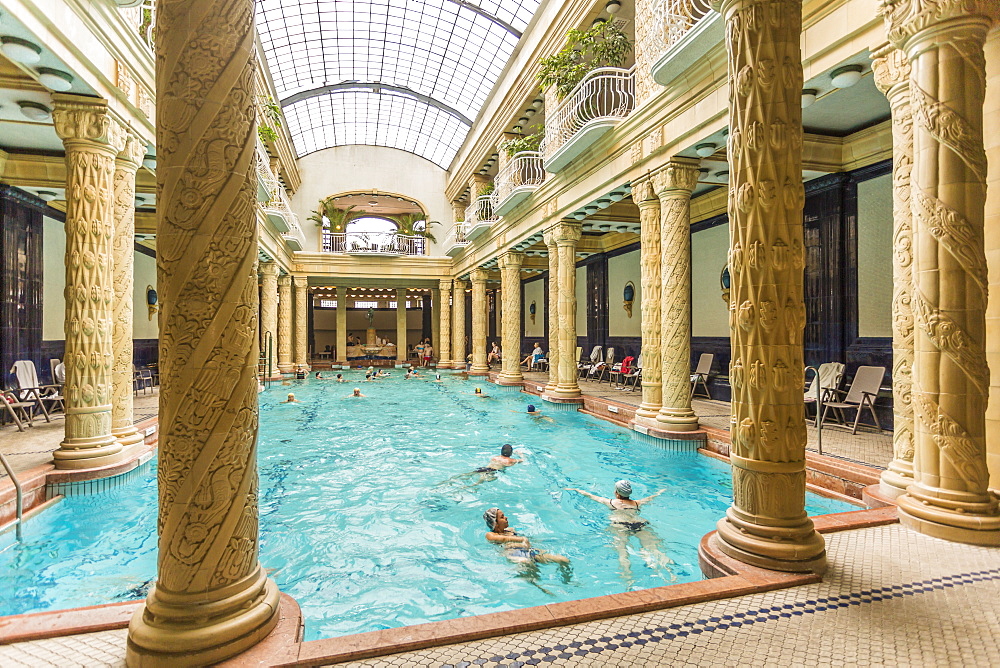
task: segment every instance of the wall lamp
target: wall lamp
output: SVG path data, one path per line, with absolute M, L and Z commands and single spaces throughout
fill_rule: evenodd
M 856 84 L 862 77 L 863 67 L 860 65 L 848 65 L 835 69 L 831 74 L 831 82 L 834 87 L 841 89 L 850 87 Z

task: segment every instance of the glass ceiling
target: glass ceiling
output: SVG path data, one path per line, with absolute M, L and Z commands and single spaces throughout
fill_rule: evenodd
M 343 144 L 372 144 L 405 150 L 426 158 L 447 169 L 541 0 L 257 0 L 257 26 L 287 125 L 299 155 Z

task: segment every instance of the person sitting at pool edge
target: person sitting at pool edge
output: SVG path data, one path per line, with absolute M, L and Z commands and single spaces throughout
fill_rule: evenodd
M 363 394 L 362 394 L 360 390 L 360 388 L 354 388 L 353 393 L 347 398 L 356 398 L 354 397 L 363 398 L 367 396 Z
M 531 547 L 528 537 L 518 535 L 509 525 L 508 521 L 501 509 L 494 507 L 485 511 L 483 515 L 484 520 L 489 530 L 485 535 L 486 540 L 503 546 L 506 557 L 511 561 L 517 563 L 556 563 L 568 565 L 570 561 L 567 557 Z
M 540 343 L 536 342 L 532 351 L 525 359 L 521 361 L 520 365 L 527 365 L 529 369 L 530 369 L 537 365 L 538 361 L 544 358 L 545 354 L 540 345 Z
M 296 399 L 294 393 L 289 393 L 286 400 L 279 403 L 302 403 Z

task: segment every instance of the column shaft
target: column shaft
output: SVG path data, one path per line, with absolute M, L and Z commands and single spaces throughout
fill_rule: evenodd
M 311 304 L 307 278 L 295 276 L 293 280 L 295 295 L 295 332 L 294 337 L 295 343 L 294 366 L 309 369 L 308 344 L 308 314 Z
M 487 363 L 487 350 L 488 346 L 487 337 L 487 309 L 486 288 L 487 272 L 482 269 L 476 269 L 471 273 L 472 287 L 472 330 L 471 345 L 473 358 L 471 371 L 471 375 L 487 375 L 489 370 Z
M 407 311 L 406 307 L 407 293 L 406 288 L 396 290 L 397 309 L 396 314 L 397 334 L 396 332 L 397 360 L 397 364 L 405 364 L 407 360 Z
M 133 322 L 135 201 L 135 179 L 146 149 L 146 143 L 136 135 L 128 134 L 125 138 L 125 148 L 116 159 L 114 179 L 114 229 L 112 241 L 113 256 L 112 263 L 114 294 L 113 302 L 114 308 L 112 343 L 114 362 L 112 381 L 112 433 L 123 447 L 142 443 L 143 437 L 134 426 L 133 405 Z
M 290 372 L 294 368 L 292 360 L 293 322 L 291 276 L 283 275 L 277 278 L 279 296 L 278 311 L 278 330 L 277 337 L 278 359 L 278 367 L 280 372 Z
M 518 252 L 507 252 L 500 256 L 499 261 L 501 272 L 502 302 L 502 370 L 498 377 L 498 383 L 505 385 L 523 385 L 523 377 L 520 367 L 521 294 L 520 281 L 520 269 L 523 262 L 523 254 Z
M 675 158 L 655 178 L 660 204 L 662 262 L 661 331 L 660 347 L 662 352 L 662 406 L 657 417 L 660 427 L 669 431 L 690 431 L 698 428 L 698 420 L 691 406 L 690 374 L 691 366 L 691 258 L 690 195 L 697 182 L 698 170 L 697 162 Z
M 439 340 L 435 346 L 438 352 L 438 358 L 437 369 L 443 369 L 451 368 L 452 364 L 450 359 L 451 351 L 451 296 L 452 280 L 443 278 L 440 282 L 439 317 Z
M 649 178 L 632 183 L 632 197 L 639 209 L 640 225 L 640 276 L 642 288 L 641 317 L 641 353 L 643 366 L 642 385 L 642 401 L 635 414 L 635 422 L 649 426 L 656 426 L 656 417 L 662 405 L 660 332 L 661 328 L 661 270 L 660 203 Z
M 577 380 L 576 365 L 574 354 L 577 344 L 576 321 L 576 246 L 582 235 L 582 227 L 577 223 L 563 223 L 557 225 L 554 230 L 558 248 L 558 298 L 559 360 L 558 386 L 549 396 L 559 401 L 575 401 L 580 399 L 581 393 Z
M 983 107 L 985 96 L 984 40 L 1000 9 L 994 0 L 944 3 L 882 3 L 890 40 L 905 52 L 910 64 L 909 87 L 914 121 L 914 161 L 911 182 L 913 237 L 913 308 L 915 319 L 912 395 L 915 417 L 914 481 L 898 499 L 900 522 L 921 532 L 941 538 L 983 545 L 1000 545 L 1000 506 L 987 487 L 985 415 L 990 373 L 985 354 L 987 283 L 984 230 L 987 165 L 983 139 Z
M 112 344 L 113 314 L 112 249 L 115 158 L 123 148 L 124 136 L 122 127 L 108 115 L 105 103 L 57 94 L 53 119 L 56 131 L 64 142 L 67 173 L 66 253 L 65 378 L 65 437 L 53 456 L 57 468 L 70 469 L 90 468 L 112 464 L 121 458 L 122 446 L 112 434 L 112 370 L 114 358 Z
M 550 394 L 555 391 L 559 383 L 560 364 L 559 299 L 559 254 L 555 235 L 550 231 L 545 231 L 543 238 L 548 250 L 549 279 L 548 284 L 549 293 L 548 298 L 548 321 L 549 325 L 548 338 L 548 361 L 548 381 L 543 390 L 543 394 Z
M 129 666 L 189 666 L 214 664 L 245 650 L 266 636 L 278 621 L 279 591 L 258 562 L 258 526 L 256 449 L 258 425 L 257 387 L 258 335 L 257 244 L 254 107 L 256 98 L 253 5 L 251 0 L 167 0 L 157 4 L 157 33 L 158 261 L 161 294 L 161 374 L 159 462 L 159 552 L 156 584 L 130 623 L 126 661 Z M 204 44 L 212 44 L 212 58 L 205 58 Z
M 348 365 L 347 350 L 347 318 L 348 288 L 341 286 L 337 286 L 337 298 L 336 331 L 336 351 L 337 361 L 342 365 Z
M 431 323 L 432 329 L 431 342 L 434 355 L 437 359 L 441 359 L 442 352 L 440 343 L 441 333 L 441 324 L 442 320 L 440 312 L 441 306 L 441 291 L 437 288 L 432 288 L 432 310 Z
M 268 341 L 270 341 L 270 361 L 264 361 L 269 365 L 266 369 L 265 373 L 268 378 L 277 376 L 277 331 L 278 309 L 278 268 L 274 262 L 266 262 L 261 264 L 261 320 L 260 335 L 261 351 L 266 357 L 268 353 Z
M 825 544 L 805 512 L 805 429 L 802 397 L 804 320 L 803 279 L 804 257 L 802 218 L 804 191 L 802 183 L 801 64 L 801 3 L 796 0 L 722 0 L 721 12 L 726 20 L 729 78 L 729 155 L 731 179 L 729 188 L 732 355 L 730 378 L 733 387 L 731 429 L 734 503 L 718 524 L 717 545 L 724 552 L 742 561 L 773 570 L 822 572 L 826 568 Z
M 457 279 L 454 281 L 453 302 L 452 361 L 452 368 L 464 370 L 467 368 L 466 323 L 465 319 L 466 311 L 466 297 L 467 281 Z

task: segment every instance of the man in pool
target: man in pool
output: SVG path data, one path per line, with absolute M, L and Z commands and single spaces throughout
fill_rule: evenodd
M 622 575 L 627 586 L 631 587 L 634 583 L 631 570 L 631 564 L 627 549 L 629 539 L 634 536 L 639 542 L 641 554 L 648 567 L 656 571 L 666 570 L 671 581 L 677 578 L 668 568 L 674 562 L 661 551 L 662 541 L 652 529 L 649 521 L 639 515 L 641 507 L 665 491 L 661 489 L 650 496 L 640 499 L 631 500 L 632 486 L 629 480 L 618 480 L 614 486 L 615 498 L 605 498 L 577 488 L 565 488 L 569 491 L 574 491 L 610 508 L 609 529 L 612 533 L 614 546 L 617 552 Z
M 494 507 L 485 511 L 483 517 L 488 529 L 485 537 L 488 542 L 503 545 L 505 556 L 512 562 L 522 564 L 547 563 L 557 563 L 563 565 L 568 565 L 570 561 L 567 557 L 531 547 L 530 541 L 527 537 L 519 535 L 511 528 L 505 515 L 501 509 Z
M 339 383 L 348 382 L 343 377 L 342 373 L 338 373 L 336 376 L 336 382 L 341 382 Z
M 512 457 L 514 450 L 512 444 L 504 444 L 501 449 L 500 454 L 492 457 L 487 465 L 476 469 L 470 472 L 462 473 L 458 474 L 439 484 L 442 486 L 458 482 L 464 479 L 476 475 L 480 475 L 479 480 L 468 485 L 459 487 L 459 489 L 469 489 L 485 482 L 496 480 L 496 474 L 517 463 L 523 462 L 525 460 Z
M 478 397 L 479 398 L 488 398 L 488 396 L 483 393 L 482 389 L 477 387 L 474 392 L 474 396 Z
M 365 398 L 366 396 L 361 393 L 360 388 L 354 388 L 353 393 L 347 398 Z
M 544 415 L 533 405 L 529 404 L 527 407 L 527 415 L 537 420 L 544 420 L 548 422 L 554 423 L 556 421 L 550 417 Z
M 302 403 L 296 399 L 294 393 L 289 393 L 286 400 L 279 403 Z

